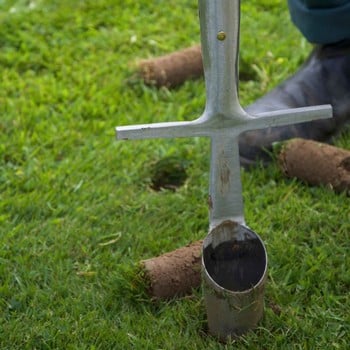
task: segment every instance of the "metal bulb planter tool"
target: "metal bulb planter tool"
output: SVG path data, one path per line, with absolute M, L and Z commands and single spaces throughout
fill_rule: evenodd
M 209 137 L 211 142 L 210 178 L 209 185 L 209 232 L 203 243 L 202 270 L 205 302 L 210 333 L 222 340 L 242 334 L 256 327 L 263 314 L 263 298 L 267 272 L 267 256 L 265 247 L 258 235 L 246 226 L 244 217 L 238 141 L 240 133 L 250 130 L 299 123 L 332 116 L 331 106 L 327 105 L 276 111 L 250 115 L 241 107 L 238 97 L 238 61 L 240 6 L 240 0 L 199 0 L 199 10 L 202 52 L 206 87 L 206 105 L 203 113 L 199 118 L 192 121 L 170 122 L 117 127 L 117 139 L 171 138 L 180 137 Z

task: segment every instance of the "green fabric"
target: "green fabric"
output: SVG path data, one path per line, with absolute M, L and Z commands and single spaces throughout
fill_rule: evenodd
M 293 22 L 310 42 L 320 44 L 326 44 L 338 42 L 346 39 L 350 39 L 350 0 L 288 0 L 291 17 Z

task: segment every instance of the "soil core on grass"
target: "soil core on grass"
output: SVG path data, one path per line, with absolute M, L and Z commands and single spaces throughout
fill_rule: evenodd
M 142 261 L 144 267 L 146 279 L 148 280 L 150 287 L 149 294 L 156 299 L 164 299 L 171 298 L 175 296 L 182 296 L 191 293 L 192 288 L 198 288 L 201 283 L 201 277 L 200 273 L 201 267 L 202 241 L 198 241 L 186 246 L 171 252 L 166 253 L 160 256 Z
M 169 88 L 177 86 L 189 79 L 195 79 L 201 77 L 203 74 L 203 67 L 201 51 L 201 47 L 197 45 L 192 47 L 191 47 L 156 58 L 146 60 L 142 60 L 139 64 L 139 69 L 141 77 L 145 83 L 145 84 L 160 87 L 164 86 Z
M 311 185 L 322 185 L 330 188 L 337 192 L 346 192 L 347 195 L 350 195 L 350 151 L 326 144 L 309 140 L 300 139 L 296 138 L 286 142 L 283 146 L 278 157 L 280 167 L 285 175 L 289 177 L 295 177 Z

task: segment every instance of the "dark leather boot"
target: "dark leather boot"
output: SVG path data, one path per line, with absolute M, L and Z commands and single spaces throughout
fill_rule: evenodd
M 246 132 L 241 135 L 239 140 L 241 161 L 241 166 L 248 167 L 255 164 L 260 159 L 264 164 L 269 162 L 273 142 L 285 140 L 296 137 L 315 140 L 323 142 L 331 142 L 332 137 L 336 135 L 346 123 L 350 121 L 350 40 L 334 44 L 315 47 L 309 58 L 296 74 L 291 77 L 251 105 L 245 109 L 251 114 L 275 110 L 326 104 L 331 104 L 333 108 L 333 118 L 279 127 L 274 127 L 266 129 Z

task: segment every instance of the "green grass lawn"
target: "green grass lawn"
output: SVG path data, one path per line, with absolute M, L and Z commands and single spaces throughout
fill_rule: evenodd
M 208 139 L 155 140 L 124 142 L 115 140 L 114 127 L 118 125 L 193 119 L 202 112 L 205 101 L 203 80 L 191 81 L 174 90 L 148 88 L 134 78 L 135 64 L 140 59 L 164 54 L 200 42 L 196 0 L 160 1 L 100 0 L 96 1 L 38 0 L 0 0 L 0 273 L 0 349 L 344 349 L 350 342 L 350 257 L 349 250 L 350 222 L 349 199 L 324 188 L 310 188 L 298 181 L 284 178 L 275 164 L 249 172 L 242 171 L 246 221 L 266 242 L 269 258 L 269 278 L 266 294 L 266 312 L 260 328 L 229 345 L 222 345 L 206 334 L 206 318 L 200 290 L 190 297 L 163 302 L 153 303 L 145 297 L 142 286 L 134 283 L 134 266 L 139 261 L 179 247 L 206 236 L 208 224 L 207 200 L 209 153 Z M 249 104 L 292 73 L 308 55 L 310 47 L 290 22 L 285 0 L 250 0 L 242 4 L 241 53 L 242 82 L 239 87 L 242 105 Z M 179 190 L 155 192 L 150 187 L 150 172 L 154 163 L 167 156 L 181 157 L 187 165 L 188 180 Z M 344 133 L 335 141 L 338 146 L 350 148 L 350 131 Z

